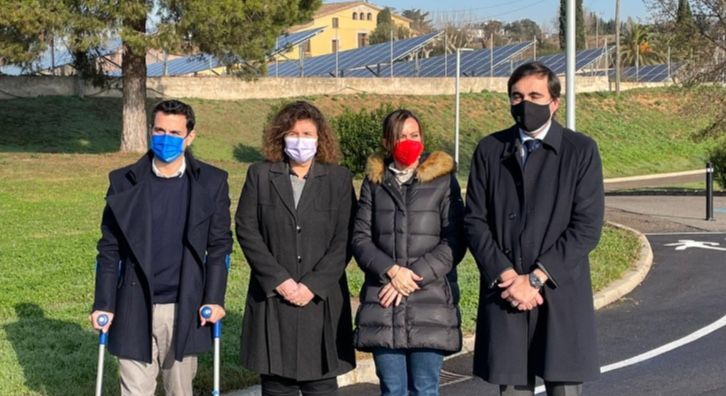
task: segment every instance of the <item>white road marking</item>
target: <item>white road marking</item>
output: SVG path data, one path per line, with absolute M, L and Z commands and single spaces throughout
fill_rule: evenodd
M 649 236 L 658 236 L 681 235 L 715 235 L 724 234 L 724 231 L 695 231 L 691 232 L 666 232 L 644 233 L 644 235 Z
M 690 240 L 679 240 L 678 242 L 672 243 L 664 244 L 664 246 L 675 246 L 675 250 L 680 251 L 685 250 L 689 248 L 698 248 L 702 249 L 722 251 L 726 251 L 726 248 L 720 246 L 719 242 L 700 241 Z
M 717 330 L 726 326 L 726 315 L 716 321 L 688 335 L 664 345 L 628 359 L 601 367 L 601 373 L 605 373 L 611 371 L 619 369 L 648 360 L 693 342 Z M 535 389 L 535 394 L 545 393 L 545 386 L 540 386 Z

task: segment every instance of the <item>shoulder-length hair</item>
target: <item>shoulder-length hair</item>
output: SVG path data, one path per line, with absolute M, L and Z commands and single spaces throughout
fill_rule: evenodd
M 417 122 L 422 142 L 424 142 L 424 130 L 419 118 L 411 111 L 406 109 L 398 109 L 387 115 L 383 123 L 383 134 L 382 145 L 387 155 L 390 156 L 396 143 L 400 137 L 405 121 L 409 119 L 413 119 Z
M 293 127 L 296 122 L 302 120 L 310 120 L 316 125 L 318 137 L 317 150 L 315 157 L 316 162 L 335 164 L 339 162 L 341 155 L 337 139 L 325 118 L 317 107 L 305 101 L 296 101 L 286 105 L 275 115 L 270 123 L 264 129 L 263 141 L 264 147 L 263 153 L 266 160 L 273 162 L 278 162 L 286 160 L 287 156 L 284 152 L 285 144 L 284 139 L 286 135 Z

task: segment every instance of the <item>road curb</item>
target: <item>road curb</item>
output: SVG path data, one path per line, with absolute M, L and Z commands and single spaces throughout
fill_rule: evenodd
M 621 278 L 612 282 L 605 288 L 597 292 L 594 296 L 594 306 L 596 310 L 601 308 L 619 299 L 630 292 L 644 280 L 648 273 L 652 265 L 653 259 L 653 252 L 650 244 L 643 233 L 630 227 L 614 222 L 607 222 L 610 226 L 630 232 L 637 236 L 640 246 L 637 260 L 633 268 L 627 270 Z
M 637 230 L 618 223 L 606 222 L 610 226 L 630 232 L 636 235 L 640 244 L 638 256 L 634 266 L 630 269 L 619 279 L 612 282 L 594 295 L 594 306 L 596 310 L 601 308 L 619 299 L 630 292 L 644 280 L 652 266 L 653 254 L 651 246 L 644 234 Z M 375 367 L 371 357 L 357 360 L 357 367 L 352 371 L 338 377 L 338 383 L 340 387 L 361 383 L 378 383 L 378 379 L 375 373 Z M 464 336 L 462 343 L 462 351 L 445 358 L 448 359 L 474 351 L 475 339 L 475 334 Z M 258 385 L 245 389 L 223 394 L 227 396 L 255 396 L 260 395 L 260 389 Z

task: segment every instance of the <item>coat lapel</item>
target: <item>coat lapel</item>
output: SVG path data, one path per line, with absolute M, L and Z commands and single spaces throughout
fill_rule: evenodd
M 150 275 L 151 255 L 151 228 L 152 224 L 150 188 L 149 187 L 148 178 L 151 171 L 151 156 L 147 155 L 141 158 L 125 175 L 133 186 L 127 190 L 107 197 L 107 204 L 113 213 L 118 225 L 135 257 L 148 279 Z
M 204 227 L 198 227 L 206 221 L 214 212 L 214 203 L 207 190 L 204 185 L 200 182 L 200 174 L 201 170 L 196 160 L 189 154 L 186 155 L 187 165 L 187 170 L 189 174 L 190 189 L 189 194 L 189 207 L 186 231 L 186 238 L 199 263 L 203 263 L 206 252 L 206 241 Z
M 293 217 L 297 219 L 297 215 L 294 202 L 292 187 L 289 177 L 289 171 L 286 164 L 283 162 L 275 162 L 270 169 L 270 178 L 275 190 L 286 208 Z
M 297 206 L 297 213 L 303 214 L 307 212 L 309 208 L 315 201 L 315 199 L 319 197 L 319 189 L 322 178 L 328 174 L 328 168 L 325 164 L 319 163 L 314 163 L 308 174 L 301 196 Z

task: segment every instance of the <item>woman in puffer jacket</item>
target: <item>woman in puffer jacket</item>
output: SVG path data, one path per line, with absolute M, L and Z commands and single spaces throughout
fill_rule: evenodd
M 355 345 L 359 350 L 372 352 L 382 396 L 438 395 L 439 375 L 444 356 L 461 350 L 460 314 L 458 308 L 458 290 L 455 267 L 466 251 L 462 231 L 463 204 L 452 157 L 444 152 L 423 153 L 424 136 L 419 119 L 410 111 L 401 109 L 389 114 L 384 121 L 384 155 L 374 155 L 369 158 L 365 178 L 361 190 L 352 243 L 354 257 L 366 276 L 360 295 L 361 303 L 356 316 Z

